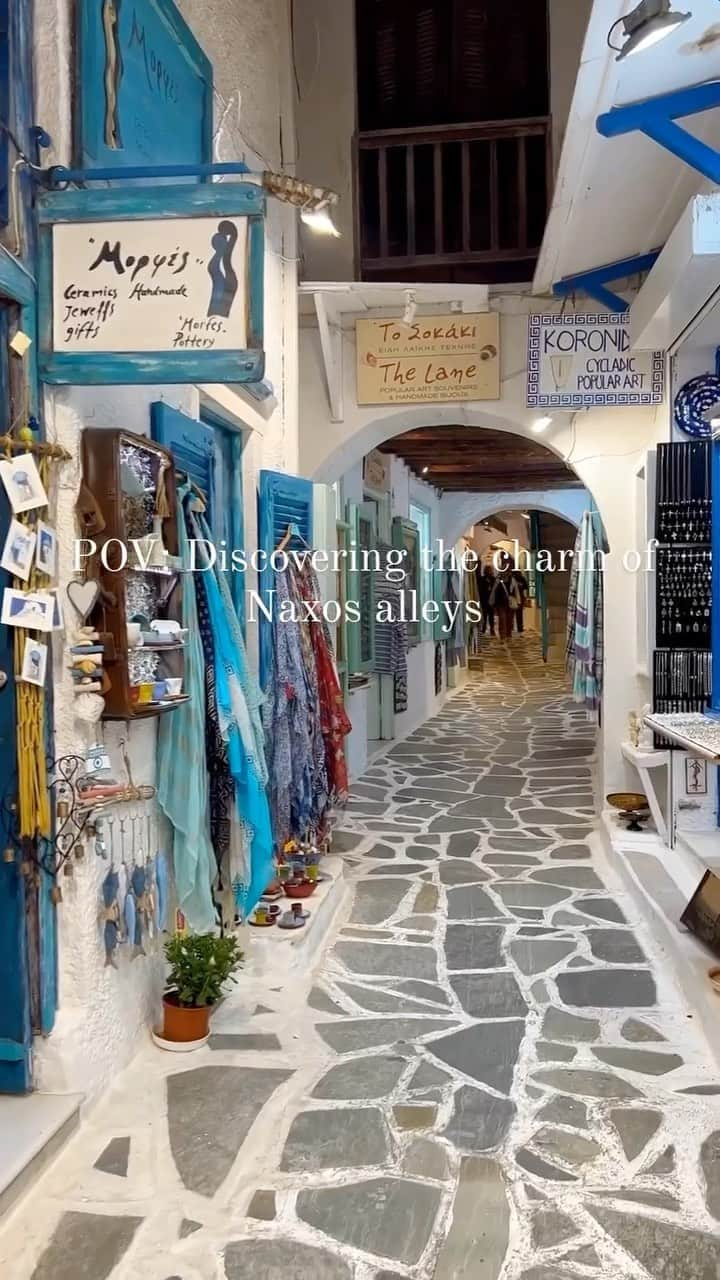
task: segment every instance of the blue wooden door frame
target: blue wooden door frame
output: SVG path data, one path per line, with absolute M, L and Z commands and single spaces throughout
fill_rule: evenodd
M 10 863 L 2 860 L 1 851 L 11 845 L 13 819 L 5 802 L 0 812 L 0 1092 L 22 1093 L 32 1087 L 32 1037 L 30 984 L 26 919 L 29 887 L 20 870 L 20 856 Z M 21 170 L 19 193 L 24 222 L 22 261 L 8 252 L 0 253 L 0 303 L 7 321 L 12 308 L 19 324 L 33 341 L 24 361 L 29 391 L 29 413 L 38 416 L 39 390 L 37 358 L 36 237 L 31 184 Z M 0 76 L 8 77 L 6 101 L 11 105 L 10 126 L 27 153 L 32 156 L 36 149 L 33 135 L 32 6 L 27 0 L 0 0 L 8 34 L 0 64 Z M 39 1005 L 37 1030 L 47 1035 L 53 1028 L 57 1003 L 57 950 L 55 909 L 50 894 L 52 883 L 42 870 L 37 890 Z M 0 694 L 0 758 L 3 768 L 2 799 L 8 801 L 8 785 L 16 772 L 15 707 L 11 638 L 0 636 L 0 665 L 11 675 L 7 686 Z M 7 364 L 0 378 L 5 419 L 8 413 Z M 0 151 L 3 172 L 0 188 L 7 184 L 7 165 L 12 146 Z M 51 697 L 48 691 L 48 743 L 51 730 Z M 0 526 L 7 523 L 7 508 L 0 509 Z M 4 527 L 0 527 L 0 542 L 4 541 Z

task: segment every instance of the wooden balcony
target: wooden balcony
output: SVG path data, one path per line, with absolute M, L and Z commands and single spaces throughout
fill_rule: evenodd
M 551 191 L 551 118 L 533 118 L 362 133 L 355 137 L 357 243 L 359 276 L 366 280 L 483 282 L 488 283 L 530 280 L 542 240 Z

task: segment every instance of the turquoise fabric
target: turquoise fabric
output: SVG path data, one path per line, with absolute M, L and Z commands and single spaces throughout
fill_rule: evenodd
M 205 690 L 204 657 L 200 635 L 192 576 L 188 574 L 184 581 L 182 621 L 187 631 L 184 676 L 184 690 L 191 700 L 161 717 L 158 735 L 158 801 L 172 827 L 172 852 L 178 902 L 191 928 L 198 933 L 215 930 L 217 919 L 212 894 L 216 865 L 209 833 L 208 786 L 205 747 Z M 190 548 L 183 501 L 189 490 L 185 486 L 179 490 L 178 515 L 178 534 L 179 552 L 184 569 L 190 569 Z
M 215 657 L 215 690 L 220 730 L 228 748 L 228 760 L 235 787 L 237 818 L 246 831 L 249 847 L 249 858 L 245 876 L 234 884 L 236 905 L 244 917 L 251 912 L 274 875 L 273 840 L 268 800 L 265 784 L 267 778 L 260 711 L 262 696 L 248 667 L 242 634 L 225 575 L 213 567 L 203 572 Z M 210 541 L 210 532 L 203 517 L 191 517 L 196 537 Z

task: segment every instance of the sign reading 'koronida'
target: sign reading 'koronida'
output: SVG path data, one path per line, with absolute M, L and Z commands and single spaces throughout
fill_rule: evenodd
M 586 406 L 636 406 L 662 403 L 664 395 L 665 358 L 662 352 L 635 351 L 630 348 L 629 318 L 627 314 L 538 314 L 529 316 L 527 405 L 531 408 L 580 408 Z
M 356 325 L 357 359 L 357 398 L 359 404 L 433 403 L 480 400 L 495 400 L 499 398 L 499 318 L 497 313 L 457 314 L 425 316 L 408 325 L 397 319 L 360 319 Z

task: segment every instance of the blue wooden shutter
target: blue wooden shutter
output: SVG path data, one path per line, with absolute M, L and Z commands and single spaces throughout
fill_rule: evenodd
M 206 497 L 208 523 L 212 528 L 215 491 L 215 440 L 213 428 L 184 414 L 162 402 L 154 402 L 151 406 L 151 437 L 171 452 L 178 470 L 185 473 Z
M 309 480 L 279 472 L 261 470 L 259 478 L 258 509 L 258 545 L 267 560 L 284 536 L 290 524 L 296 525 L 302 540 L 311 548 L 313 543 L 313 484 Z M 260 680 L 262 689 L 266 688 L 271 669 L 272 627 L 267 618 L 259 611 L 260 638 Z M 272 599 L 274 574 L 270 564 L 264 564 L 259 575 L 259 588 L 262 599 L 268 604 Z M 288 545 L 290 549 L 300 549 L 302 542 L 294 537 Z

